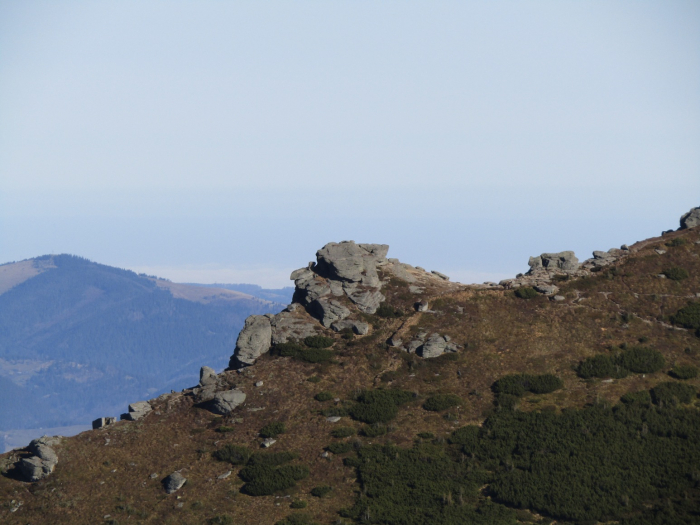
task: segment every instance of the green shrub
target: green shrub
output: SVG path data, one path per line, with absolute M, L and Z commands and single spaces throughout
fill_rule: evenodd
M 535 375 L 527 374 L 511 374 L 498 379 L 492 386 L 493 392 L 497 394 L 505 394 L 520 397 L 527 391 L 538 394 L 550 393 L 563 387 L 563 383 L 560 378 L 552 374 Z
M 224 433 L 233 432 L 235 429 L 235 427 L 227 426 L 223 426 L 218 427 L 215 431 L 219 433 Z
M 676 238 L 664 244 L 669 247 L 676 247 L 686 245 L 687 243 L 686 239 L 682 238 Z
M 334 355 L 333 351 L 326 349 L 313 348 L 309 348 L 302 351 L 296 358 L 305 362 L 314 364 L 327 362 L 331 360 Z
M 665 366 L 665 361 L 663 355 L 659 352 L 651 348 L 642 346 L 634 346 L 626 350 L 619 355 L 617 359 L 618 364 L 632 372 L 637 373 L 652 373 L 656 372 Z
M 511 411 L 515 409 L 518 404 L 521 397 L 511 394 L 500 393 L 502 394 L 496 394 L 494 398 L 494 405 L 501 410 Z
M 343 438 L 352 436 L 356 434 L 356 430 L 351 427 L 339 427 L 331 430 L 331 435 L 336 438 Z
M 628 393 L 622 396 L 620 399 L 625 405 L 636 405 L 647 406 L 651 405 L 651 396 L 649 391 L 643 390 L 644 391 L 632 392 Z
M 438 394 L 428 398 L 423 405 L 423 409 L 430 411 L 441 411 L 453 407 L 461 405 L 462 401 L 459 396 L 452 394 Z
M 480 427 L 473 425 L 467 425 L 469 426 L 462 427 L 453 431 L 448 439 L 448 443 L 462 445 L 465 453 L 474 453 L 478 447 Z
M 436 436 L 432 433 L 428 432 L 420 432 L 422 433 L 418 433 L 417 436 L 418 437 L 422 439 L 434 439 L 435 437 Z
M 332 490 L 332 487 L 331 487 L 327 485 L 323 485 L 314 488 L 310 491 L 311 495 L 316 496 L 314 497 L 322 498 L 329 494 Z
M 329 392 L 325 391 L 324 391 L 317 393 L 314 397 L 314 399 L 320 402 L 323 402 L 328 401 L 334 398 L 333 394 Z
M 562 388 L 563 386 L 563 381 L 558 377 L 552 374 L 544 374 L 540 375 L 533 375 L 529 376 L 529 391 L 535 394 L 544 394 L 553 392 Z
M 353 448 L 351 443 L 345 442 L 337 442 L 331 444 L 326 447 L 326 450 L 334 454 L 343 454 L 349 452 Z
M 282 343 L 275 346 L 274 347 L 271 352 L 274 355 L 279 355 L 282 357 L 297 357 L 300 353 L 304 351 L 305 347 L 297 342 L 285 342 L 287 343 Z
M 290 342 L 278 344 L 271 350 L 271 354 L 283 357 L 291 357 L 298 360 L 310 363 L 319 363 L 329 361 L 334 355 L 332 351 L 326 349 L 322 345 L 326 344 L 327 341 L 331 341 L 331 346 L 334 339 L 318 336 L 309 336 L 304 341 L 311 338 L 312 345 L 304 346 L 296 342 Z M 319 338 L 324 341 L 318 341 Z
M 213 457 L 218 460 L 228 462 L 234 465 L 242 465 L 247 463 L 252 454 L 251 450 L 246 447 L 232 444 L 228 444 L 213 453 Z
M 698 368 L 693 365 L 676 365 L 668 374 L 675 378 L 682 380 L 693 379 L 698 376 Z
M 306 346 L 310 348 L 322 349 L 331 347 L 335 342 L 333 338 L 322 336 L 317 335 L 315 336 L 310 336 L 306 337 L 303 341 Z
M 375 313 L 378 316 L 384 318 L 397 318 L 403 316 L 403 312 L 401 310 L 397 309 L 392 306 L 385 303 L 382 303 L 377 309 Z
M 669 279 L 677 281 L 680 281 L 688 278 L 689 276 L 688 272 L 684 269 L 679 267 L 672 267 L 661 272 Z
M 292 452 L 287 451 L 283 452 L 275 452 L 255 453 L 249 458 L 248 465 L 255 466 L 262 466 L 273 467 L 285 464 L 297 458 L 299 454 Z
M 686 307 L 682 308 L 674 315 L 671 318 L 672 323 L 684 327 L 684 328 L 700 330 L 700 302 L 691 302 Z
M 247 483 L 242 487 L 241 492 L 253 496 L 271 495 L 279 491 L 288 489 L 294 486 L 296 482 L 306 478 L 309 474 L 308 467 L 300 465 L 287 465 L 276 468 L 265 466 L 251 466 L 243 468 L 238 475 Z
M 259 432 L 260 436 L 264 438 L 275 438 L 279 435 L 284 433 L 286 429 L 284 423 L 280 422 L 273 422 L 264 426 Z
M 357 401 L 349 410 L 350 416 L 354 419 L 366 423 L 371 424 L 390 421 L 396 417 L 398 413 L 398 406 L 407 402 L 414 398 L 413 393 L 397 389 L 380 389 L 376 390 L 367 390 L 363 392 L 358 396 Z
M 207 525 L 234 525 L 235 523 L 234 518 L 229 515 L 221 515 L 214 517 L 207 520 Z
M 313 521 L 311 516 L 305 513 L 297 513 L 289 516 L 283 520 L 276 522 L 276 525 L 318 525 Z
M 384 435 L 388 433 L 388 429 L 386 425 L 378 424 L 374 424 L 372 425 L 363 427 L 361 430 L 361 434 L 366 437 L 372 438 L 377 437 Z
M 290 507 L 294 509 L 302 509 L 307 507 L 307 502 L 303 500 L 295 500 L 291 503 Z
M 312 376 L 307 379 L 308 382 L 315 383 L 319 383 L 321 380 L 321 378 L 317 376 Z
M 689 403 L 696 397 L 696 389 L 692 386 L 687 384 L 675 382 L 666 382 L 656 385 L 651 391 L 651 396 L 655 405 L 674 406 L 680 403 Z
M 521 287 L 516 289 L 514 293 L 516 297 L 523 299 L 529 299 L 539 296 L 538 292 L 532 287 Z

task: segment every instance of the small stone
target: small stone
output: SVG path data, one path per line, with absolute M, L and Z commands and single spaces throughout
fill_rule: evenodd
M 658 274 L 657 277 L 657 278 L 664 279 L 666 278 L 666 275 L 662 274 Z
M 324 451 L 320 456 L 324 458 L 328 458 L 330 454 L 328 453 L 330 452 Z
M 398 347 L 402 345 L 402 340 L 394 337 L 393 337 L 389 339 L 388 344 L 393 347 Z
M 326 418 L 326 421 L 330 423 L 335 423 L 339 421 L 340 421 L 341 417 L 339 416 L 331 416 Z
M 150 476 L 151 479 L 156 479 L 158 476 L 158 474 L 156 473 L 152 473 Z
M 218 476 L 217 475 L 217 479 L 225 479 L 229 477 L 232 473 L 230 470 L 226 472 Z
M 429 307 L 429 303 L 427 301 L 423 300 L 423 301 L 416 302 L 414 305 L 415 310 L 419 312 L 424 312 L 428 311 Z
M 264 384 L 264 382 L 262 381 L 257 381 L 255 384 L 256 387 L 262 387 Z
M 625 251 L 629 251 L 629 249 L 628 245 L 624 244 L 622 244 L 620 248 L 620 249 Z
M 553 297 L 554 301 L 565 301 L 566 298 L 564 296 L 558 295 L 556 295 Z
M 450 279 L 448 276 L 440 272 L 436 271 L 431 271 L 431 273 L 442 279 L 446 281 L 449 281 Z
M 262 445 L 264 448 L 268 448 L 275 444 L 278 441 L 272 438 L 267 438 L 263 440 Z
M 666 253 L 666 251 L 661 249 L 658 249 L 658 248 L 654 250 L 657 254 L 662 255 Z

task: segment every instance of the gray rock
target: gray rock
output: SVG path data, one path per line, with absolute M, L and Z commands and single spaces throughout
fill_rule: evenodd
M 335 322 L 342 320 L 351 315 L 351 311 L 341 303 L 335 300 L 326 298 L 322 298 L 311 304 L 309 308 L 311 314 L 318 318 L 322 325 L 328 328 Z
M 555 295 L 553 298 L 553 300 L 558 302 L 565 301 L 566 298 L 563 296 L 559 295 Z
M 364 290 L 359 290 L 348 295 L 351 301 L 356 304 L 357 308 L 364 313 L 374 314 L 381 303 L 385 300 L 385 296 L 378 291 Z
M 210 385 L 215 385 L 218 378 L 216 372 L 211 368 L 207 366 L 202 366 L 200 370 L 200 376 L 199 385 L 203 387 Z
M 272 336 L 272 331 L 270 319 L 267 315 L 251 315 L 245 321 L 245 325 L 239 334 L 234 352 L 230 362 L 231 368 L 239 368 L 253 364 L 257 358 L 270 349 Z
M 19 470 L 22 478 L 26 481 L 33 482 L 38 481 L 47 477 L 52 473 L 55 467 L 55 463 L 46 462 L 37 456 L 32 456 L 28 458 L 22 458 L 19 463 Z
M 307 316 L 301 317 L 293 315 L 289 312 L 282 312 L 270 318 L 272 335 L 271 342 L 275 345 L 287 342 L 291 339 L 294 340 L 302 340 L 309 336 L 317 335 L 317 325 L 311 323 Z
M 402 344 L 402 340 L 394 337 L 393 337 L 389 339 L 388 344 L 393 347 L 400 347 Z
M 54 450 L 50 447 L 46 445 L 42 444 L 38 444 L 34 445 L 30 444 L 29 449 L 33 454 L 41 459 L 41 460 L 54 465 L 58 463 L 58 458 Z
M 341 420 L 341 417 L 339 416 L 330 416 L 326 418 L 326 421 L 330 423 L 335 423 Z
M 134 421 L 138 420 L 142 418 L 152 411 L 151 405 L 146 401 L 141 401 L 129 405 L 127 413 L 120 415 L 122 420 Z
M 379 287 L 379 280 L 376 269 L 378 263 L 386 263 L 386 255 L 389 249 L 388 245 L 370 244 L 356 244 L 352 241 L 344 241 L 340 243 L 329 243 L 317 252 L 317 263 L 315 270 L 319 275 L 335 280 L 358 282 L 366 286 Z
M 410 285 L 409 288 L 410 293 L 417 294 L 422 294 L 424 291 L 424 289 L 418 286 L 412 285 Z
M 448 281 L 451 279 L 446 275 L 437 271 L 431 271 L 431 273 L 444 280 Z
M 428 301 L 424 300 L 422 301 L 416 302 L 414 306 L 415 310 L 419 312 L 425 312 L 429 310 L 429 305 Z
M 297 285 L 297 290 L 304 304 L 308 305 L 320 298 L 331 294 L 331 289 L 330 285 L 327 281 L 320 279 L 314 279 L 307 282 L 302 286 Z
M 397 278 L 410 283 L 415 282 L 416 278 L 407 270 L 413 269 L 410 265 L 401 263 L 396 259 L 388 259 L 389 264 L 386 265 L 383 269 L 393 274 Z
M 658 249 L 653 250 L 659 255 L 662 255 L 666 253 L 666 250 L 660 249 L 656 248 Z
M 354 320 L 348 319 L 335 322 L 330 326 L 334 331 L 339 332 L 346 329 L 351 329 L 355 334 L 360 335 L 366 335 L 369 330 L 369 324 L 361 321 Z
M 447 342 L 444 337 L 443 337 L 438 334 L 432 334 L 422 346 L 417 349 L 417 353 L 420 357 L 427 358 L 433 358 L 442 355 L 445 351 L 447 346 Z
M 51 436 L 46 435 L 35 439 L 31 441 L 29 447 L 32 447 L 40 445 L 45 445 L 51 447 L 53 447 L 60 444 L 63 439 L 66 439 L 62 436 Z M 109 419 L 114 419 L 113 417 Z
M 228 478 L 232 473 L 232 471 L 230 470 L 226 472 L 218 476 L 217 475 L 217 479 L 222 480 Z
M 409 353 L 417 353 L 418 349 L 423 345 L 423 341 L 419 339 L 413 339 L 413 340 L 409 342 L 405 350 Z
M 240 405 L 246 401 L 246 394 L 240 390 L 236 389 L 232 389 L 224 392 L 217 393 L 214 397 L 211 404 L 211 411 L 217 414 L 223 415 L 227 415 Z
M 530 257 L 528 264 L 532 271 L 539 269 L 550 269 L 548 270 L 558 269 L 566 271 L 573 271 L 577 270 L 579 266 L 579 262 L 573 251 L 563 251 L 565 252 L 553 253 L 544 253 L 537 257 Z
M 278 441 L 272 438 L 267 438 L 265 439 L 264 439 L 262 443 L 261 442 L 262 447 L 267 448 L 271 447 L 273 445 Z
M 204 386 L 205 387 L 197 388 L 193 389 L 192 393 L 195 394 L 196 402 L 199 403 L 210 401 L 214 398 L 218 388 L 218 381 L 217 383 Z
M 102 417 L 104 418 L 99 418 L 93 421 L 92 424 L 92 428 L 95 429 L 103 428 L 116 422 L 116 418 L 112 417 Z
M 555 294 L 559 291 L 558 287 L 552 284 L 538 284 L 534 286 L 535 290 L 545 295 L 551 295 Z
M 686 229 L 695 227 L 700 226 L 700 207 L 695 207 L 688 212 L 683 215 L 680 220 L 680 229 Z
M 264 384 L 264 382 L 262 381 L 258 381 L 253 385 L 256 387 L 262 387 Z
M 168 476 L 164 479 L 163 484 L 165 490 L 167 494 L 171 494 L 179 490 L 186 483 L 187 479 L 183 475 L 178 472 L 175 472 Z

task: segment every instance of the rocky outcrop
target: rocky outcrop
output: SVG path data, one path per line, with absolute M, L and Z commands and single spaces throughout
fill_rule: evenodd
M 58 462 L 58 457 L 52 446 L 56 444 L 61 440 L 58 437 L 52 438 L 45 436 L 41 438 L 33 440 L 28 447 L 28 451 L 33 455 L 21 459 L 18 466 L 20 474 L 24 480 L 31 482 L 38 481 L 47 477 L 53 472 Z
M 275 345 L 287 342 L 290 340 L 302 340 L 309 336 L 317 335 L 317 325 L 314 324 L 303 309 L 298 308 L 298 304 L 293 303 L 290 307 L 292 311 L 284 311 L 274 316 L 270 319 L 272 332 L 271 344 Z
M 198 386 L 192 389 L 191 394 L 194 395 L 197 403 L 201 403 L 211 401 L 215 396 L 217 392 L 223 388 L 228 388 L 228 383 L 221 377 L 219 377 L 213 369 L 207 366 L 203 366 L 200 370 L 200 380 Z
M 214 397 L 211 403 L 211 411 L 217 414 L 226 415 L 233 411 L 237 407 L 245 402 L 247 396 L 244 392 L 238 389 L 232 389 L 224 392 L 217 393 Z
M 387 263 L 386 256 L 390 246 L 381 244 L 356 244 L 352 241 L 344 241 L 340 243 L 329 243 L 317 252 L 317 263 L 314 269 L 317 274 L 328 279 L 358 283 L 368 287 L 378 287 L 380 283 L 376 267 Z
M 269 315 L 253 315 L 248 317 L 245 321 L 244 327 L 239 334 L 231 364 L 233 368 L 252 365 L 259 356 L 268 351 L 271 345 L 272 335 L 271 320 L 273 316 Z
M 700 207 L 695 207 L 688 212 L 683 215 L 680 219 L 680 229 L 686 229 L 695 227 L 700 226 Z
M 92 423 L 92 428 L 94 429 L 98 429 L 103 428 L 109 425 L 113 424 L 117 421 L 115 417 L 104 417 L 96 419 Z
M 152 408 L 149 402 L 145 401 L 141 401 L 139 402 L 133 403 L 128 406 L 128 412 L 120 416 L 121 420 L 135 421 L 142 418 L 152 411 Z
M 361 321 L 351 320 L 344 320 L 333 323 L 331 327 L 335 332 L 340 332 L 344 330 L 350 330 L 354 333 L 358 335 L 366 335 L 369 331 L 369 324 Z
M 573 251 L 563 251 L 565 252 L 553 253 L 544 253 L 536 257 L 530 257 L 528 264 L 530 266 L 531 272 L 541 269 L 572 271 L 577 271 L 579 264 L 579 262 Z

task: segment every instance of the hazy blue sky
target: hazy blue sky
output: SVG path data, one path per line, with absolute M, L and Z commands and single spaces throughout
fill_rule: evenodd
M 289 271 L 306 264 L 326 242 L 348 239 L 389 244 L 391 257 L 447 273 L 464 282 L 498 279 L 527 269 L 527 256 L 573 248 L 582 260 L 592 251 L 630 243 L 678 226 L 679 215 L 700 203 L 700 3 L 696 1 L 395 1 L 235 2 L 213 1 L 0 1 L 0 262 L 65 252 L 182 281 L 255 283 L 268 286 L 286 286 Z

